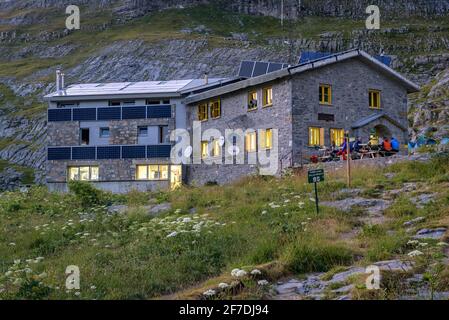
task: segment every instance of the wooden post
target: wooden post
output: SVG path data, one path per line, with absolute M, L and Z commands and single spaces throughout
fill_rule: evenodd
M 346 134 L 346 139 L 347 157 L 347 185 L 349 189 L 351 186 L 351 162 L 350 164 L 351 159 L 350 144 L 349 131 L 347 131 Z

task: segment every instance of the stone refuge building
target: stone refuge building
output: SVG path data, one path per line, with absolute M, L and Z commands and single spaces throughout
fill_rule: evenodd
M 360 50 L 351 50 L 290 66 L 280 64 L 243 61 L 239 76 L 231 79 L 206 79 L 73 85 L 64 88 L 63 75 L 57 77 L 57 91 L 44 97 L 48 102 L 48 143 L 47 184 L 53 190 L 67 190 L 67 180 L 89 180 L 100 188 L 116 192 L 173 188 L 181 184 L 227 183 L 249 174 L 279 174 L 282 170 L 306 162 L 321 146 L 341 145 L 346 130 L 353 137 L 360 137 L 364 142 L 379 137 L 395 137 L 404 145 L 408 140 L 407 95 L 419 90 L 418 86 L 375 58 Z M 188 145 L 175 133 L 174 129 L 184 129 L 188 134 Z M 175 156 L 183 156 L 182 161 L 174 160 Z

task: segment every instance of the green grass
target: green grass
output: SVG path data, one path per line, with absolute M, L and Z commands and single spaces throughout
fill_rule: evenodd
M 223 277 L 228 282 L 233 268 L 244 268 L 249 271 L 258 266 L 275 266 L 276 272 L 262 269 L 273 282 L 281 275 L 314 272 L 327 272 L 326 278 L 342 270 L 343 266 L 366 265 L 377 261 L 402 257 L 412 250 L 406 245 L 411 235 L 404 230 L 402 223 L 410 215 L 403 210 L 409 205 L 406 199 L 398 198 L 393 206 L 390 223 L 380 226 L 362 225 L 360 234 L 352 240 L 344 240 L 340 235 L 356 225 L 357 216 L 349 212 L 340 212 L 332 208 L 322 207 L 320 215 L 316 215 L 314 204 L 309 199 L 312 189 L 303 176 L 293 176 L 280 179 L 255 177 L 227 186 L 185 187 L 171 193 L 145 193 L 133 192 L 127 195 L 114 195 L 94 190 L 87 184 L 72 184 L 72 193 L 64 194 L 51 193 L 42 187 L 34 187 L 27 193 L 14 192 L 3 193 L 0 199 L 0 272 L 0 297 L 6 299 L 24 298 L 31 299 L 147 299 L 185 291 L 196 297 L 189 288 L 206 283 L 215 287 Z M 400 182 L 415 179 L 416 164 L 403 163 L 384 169 L 367 169 L 353 172 L 356 180 L 364 174 L 366 186 L 376 185 L 383 174 L 393 169 L 398 173 Z M 448 216 L 449 192 L 439 196 L 434 205 L 421 209 L 428 225 L 440 225 Z M 81 288 L 79 296 L 65 290 L 65 268 L 70 265 L 79 266 L 81 274 Z M 418 166 L 423 172 L 423 179 L 434 179 L 432 172 L 449 173 L 449 162 L 438 159 Z M 344 174 L 329 175 L 325 183 L 320 184 L 320 192 L 330 199 L 332 193 L 343 187 Z M 145 206 L 170 200 L 173 209 L 158 218 L 150 217 Z M 105 207 L 112 204 L 130 204 L 130 210 L 127 214 L 108 215 Z M 254 280 L 248 279 L 245 285 L 247 298 L 262 295 L 254 287 Z M 191 208 L 197 209 L 195 214 L 188 213 Z M 433 186 L 443 192 L 442 186 Z M 37 257 L 44 258 L 35 263 Z

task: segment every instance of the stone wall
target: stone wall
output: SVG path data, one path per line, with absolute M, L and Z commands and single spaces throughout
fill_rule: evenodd
M 248 111 L 248 94 L 249 90 L 242 90 L 238 92 L 229 94 L 221 97 L 221 117 L 218 119 L 210 119 L 210 109 L 209 112 L 209 120 L 202 122 L 201 127 L 202 132 L 208 129 L 218 129 L 224 137 L 225 129 L 241 129 L 244 131 L 248 129 L 278 129 L 279 153 L 279 159 L 284 164 L 279 164 L 278 174 L 283 167 L 291 165 L 292 128 L 291 107 L 291 85 L 288 79 L 282 80 L 254 88 L 258 94 L 258 109 L 253 111 Z M 259 167 L 256 165 L 249 165 L 247 161 L 247 155 L 245 155 L 245 165 L 205 165 L 207 164 L 187 166 L 187 183 L 198 184 L 202 184 L 209 182 L 227 183 L 245 175 L 258 173 Z M 272 86 L 273 90 L 273 106 L 269 107 L 262 107 L 262 89 L 268 86 Z M 189 130 L 192 136 L 192 122 L 198 120 L 198 104 L 188 107 Z M 222 156 L 225 150 L 223 146 Z
M 325 132 L 325 145 L 330 146 L 330 128 L 350 130 L 355 122 L 376 113 L 384 112 L 404 127 L 408 128 L 407 113 L 407 94 L 405 88 L 396 81 L 363 62 L 356 58 L 303 73 L 294 76 L 293 85 L 293 137 L 294 163 L 301 163 L 301 159 L 308 159 L 310 155 L 316 153 L 314 149 L 308 147 L 309 127 L 323 127 Z M 328 84 L 332 86 L 332 106 L 319 104 L 319 84 Z M 369 89 L 381 90 L 381 110 L 370 109 L 368 103 L 368 93 Z M 406 143 L 406 133 L 390 123 L 384 123 L 391 130 L 402 143 Z M 375 122 L 360 131 L 362 141 L 366 143 L 369 138 L 369 132 L 376 124 Z M 318 120 L 318 113 L 333 115 L 335 121 L 328 121 Z
M 76 146 L 80 144 L 80 131 L 79 122 L 69 121 L 65 122 L 47 122 L 47 146 Z

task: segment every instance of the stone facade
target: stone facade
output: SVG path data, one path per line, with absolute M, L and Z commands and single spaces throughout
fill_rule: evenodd
M 377 124 L 384 124 L 402 144 L 406 143 L 408 133 L 390 122 L 382 121 L 382 123 L 374 122 L 369 124 L 356 132 L 352 132 L 352 125 L 359 120 L 380 112 L 385 113 L 404 128 L 408 128 L 407 113 L 407 93 L 403 86 L 399 83 L 365 63 L 357 59 L 353 59 L 302 73 L 294 76 L 292 80 L 293 110 L 293 150 L 295 163 L 301 163 L 301 158 L 306 159 L 312 154 L 316 153 L 315 149 L 308 147 L 309 127 L 317 127 L 324 128 L 325 136 L 324 142 L 326 146 L 330 146 L 330 128 L 343 129 L 351 131 L 351 136 L 359 135 L 364 143 L 368 142 L 370 132 Z M 323 105 L 318 102 L 319 84 L 327 84 L 332 86 L 332 105 Z M 381 94 L 381 110 L 369 109 L 369 102 L 368 93 L 370 89 L 380 90 Z M 321 121 L 317 118 L 320 113 L 334 116 L 334 121 Z
M 319 153 L 314 147 L 309 147 L 309 127 L 324 128 L 324 146 L 331 146 L 330 129 L 343 129 L 350 132 L 351 137 L 359 136 L 367 144 L 371 130 L 380 125 L 384 127 L 404 145 L 407 141 L 407 91 L 402 84 L 394 80 L 383 72 L 357 58 L 314 69 L 259 86 L 235 91 L 220 97 L 222 113 L 220 119 L 210 119 L 202 123 L 201 131 L 214 128 L 224 132 L 225 129 L 250 128 L 260 129 L 271 128 L 279 130 L 279 173 L 285 168 L 309 162 L 311 155 Z M 246 175 L 257 174 L 259 167 L 247 165 L 197 165 L 188 166 L 188 183 L 200 184 L 210 182 L 226 183 Z M 331 85 L 332 89 L 332 105 L 319 104 L 319 84 Z M 266 108 L 261 107 L 263 87 L 273 86 L 273 106 Z M 373 109 L 369 107 L 369 90 L 377 90 L 381 92 L 381 109 Z M 394 121 L 389 121 L 385 118 L 380 118 L 354 130 L 353 126 L 356 122 L 379 113 L 384 113 Z M 258 109 L 253 111 L 247 109 L 248 93 L 254 90 L 258 92 Z M 190 123 L 198 119 L 198 105 L 202 102 L 191 105 L 188 112 Z M 323 114 L 332 120 L 319 120 L 319 114 Z
M 257 93 L 259 102 L 256 110 L 248 111 L 248 91 L 241 91 L 220 97 L 221 105 L 221 117 L 217 119 L 211 119 L 209 109 L 209 120 L 201 122 L 201 128 L 202 132 L 209 129 L 218 129 L 224 137 L 225 129 L 241 129 L 245 131 L 248 129 L 278 129 L 279 143 L 279 160 L 282 160 L 283 167 L 291 166 L 292 140 L 291 92 L 291 82 L 287 79 L 282 79 L 271 83 L 267 83 L 262 86 L 253 88 Z M 247 154 L 245 157 L 245 164 L 238 164 L 230 165 L 224 164 L 224 157 L 225 145 L 222 149 L 223 161 L 223 165 L 216 165 L 198 164 L 188 166 L 186 179 L 188 183 L 195 184 L 203 184 L 209 182 L 216 182 L 221 184 L 231 182 L 237 178 L 251 174 L 256 174 L 260 171 L 258 164 L 249 164 Z M 273 105 L 269 107 L 262 107 L 262 90 L 267 87 L 272 87 L 273 91 Z M 188 118 L 190 126 L 189 130 L 192 132 L 192 127 L 193 121 L 198 121 L 198 107 L 196 105 L 188 108 Z M 282 166 L 278 167 L 277 174 L 281 172 Z
M 92 182 L 99 188 L 119 193 L 127 192 L 133 189 L 142 191 L 153 190 L 166 189 L 170 187 L 170 169 L 168 180 L 156 181 L 140 181 L 136 180 L 136 165 L 147 164 L 170 164 L 170 158 L 154 158 L 150 159 L 121 159 L 77 161 L 79 160 L 65 161 L 60 160 L 54 161 L 47 161 L 46 171 L 46 178 L 47 184 L 51 190 L 60 191 L 67 191 L 68 168 L 74 166 L 98 166 L 99 170 L 99 180 Z M 172 107 L 172 118 L 159 118 L 112 121 L 91 121 L 87 124 L 90 129 L 100 127 L 108 127 L 110 130 L 110 135 L 105 144 L 110 146 L 117 145 L 138 145 L 138 127 L 145 126 L 167 126 L 169 134 L 175 127 L 175 108 Z M 85 126 L 87 122 L 73 121 L 65 121 L 63 122 L 48 122 L 48 129 L 47 142 L 49 147 L 66 146 L 80 146 L 80 128 Z M 98 134 L 98 130 L 95 130 L 95 134 Z M 91 146 L 97 146 L 93 144 Z

